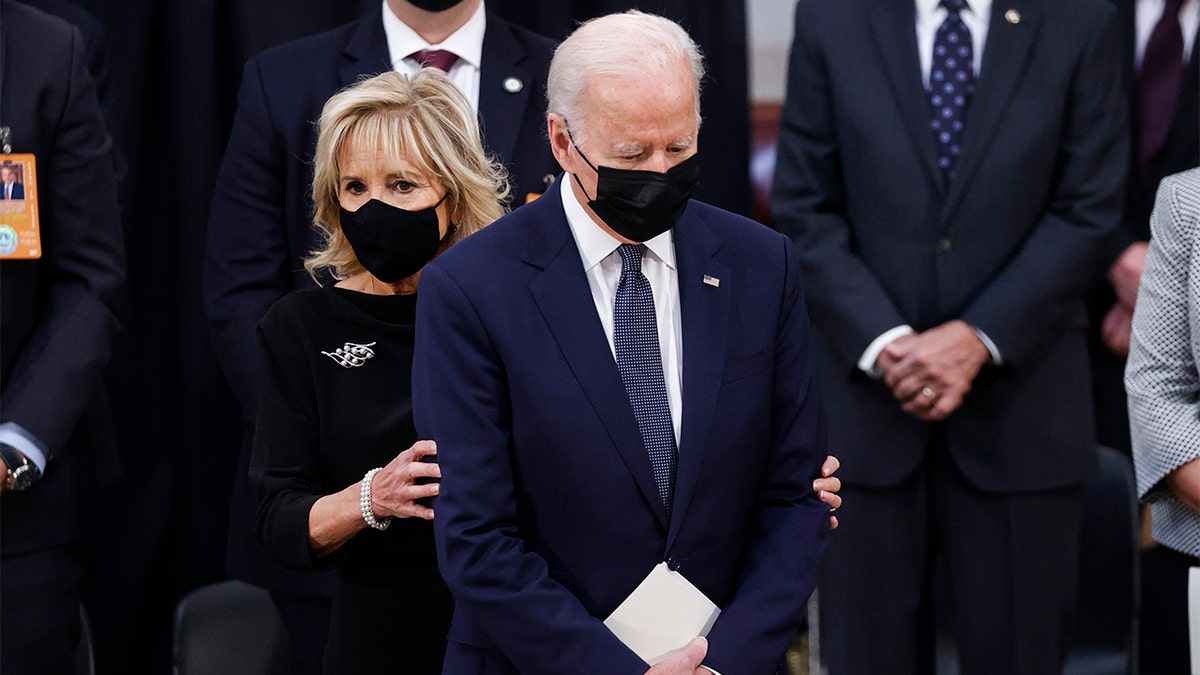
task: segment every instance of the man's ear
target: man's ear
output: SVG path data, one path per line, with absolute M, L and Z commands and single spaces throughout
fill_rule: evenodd
M 547 130 L 551 149 L 554 156 L 563 170 L 570 173 L 574 173 L 574 158 L 570 152 L 571 141 L 568 135 L 566 123 L 562 116 L 552 112 L 547 118 Z

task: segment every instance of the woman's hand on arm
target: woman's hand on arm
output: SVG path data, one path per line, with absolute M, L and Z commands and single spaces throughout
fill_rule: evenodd
M 374 475 L 371 487 L 371 508 L 376 519 L 417 517 L 428 520 L 433 519 L 433 510 L 415 501 L 436 496 L 440 486 L 437 482 L 421 485 L 416 484 L 417 479 L 440 479 L 440 469 L 436 463 L 422 462 L 422 458 L 436 455 L 436 444 L 432 441 L 420 441 L 401 453 Z M 335 493 L 322 497 L 315 502 L 309 513 L 309 544 L 315 555 L 319 557 L 334 552 L 367 526 L 363 516 L 360 498 L 362 487 L 360 480 Z
M 372 488 L 372 508 L 377 518 L 390 516 L 400 518 L 416 517 L 431 521 L 435 515 L 433 509 L 421 504 L 416 500 L 432 498 L 438 494 L 440 486 L 436 481 L 441 477 L 440 468 L 436 463 L 421 461 L 425 457 L 435 457 L 437 451 L 436 442 L 423 439 L 398 455 L 375 476 Z M 418 479 L 432 482 L 417 484 Z

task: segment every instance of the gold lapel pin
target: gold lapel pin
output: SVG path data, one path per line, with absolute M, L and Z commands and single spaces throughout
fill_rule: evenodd
M 1007 22 L 1014 25 L 1019 24 L 1021 20 L 1021 16 L 1018 10 L 1014 9 L 1010 9 L 1005 12 L 1005 18 Z

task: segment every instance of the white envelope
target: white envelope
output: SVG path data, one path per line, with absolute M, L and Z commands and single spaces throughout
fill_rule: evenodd
M 706 636 L 719 616 L 721 610 L 682 575 L 669 569 L 665 562 L 657 564 L 640 584 L 603 623 L 627 646 L 650 665 L 656 664 L 684 647 L 697 636 Z

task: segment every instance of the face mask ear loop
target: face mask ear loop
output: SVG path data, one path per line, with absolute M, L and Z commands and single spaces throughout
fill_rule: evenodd
M 576 151 L 589 167 L 599 175 L 598 170 L 582 152 L 574 140 L 569 127 L 567 127 L 566 132 L 571 143 Z M 572 172 L 572 176 L 589 201 L 593 201 L 593 198 L 589 195 L 576 174 Z

